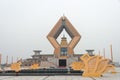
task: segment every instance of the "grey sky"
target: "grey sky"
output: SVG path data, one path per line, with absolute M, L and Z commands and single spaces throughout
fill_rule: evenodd
M 2 53 L 3 57 L 3 62 L 5 62 L 5 58 L 7 54 L 9 56 L 9 60 L 11 63 L 11 59 L 12 55 L 16 61 L 16 57 L 22 58 L 26 58 L 30 57 L 33 53 L 32 51 L 35 49 L 39 49 L 43 51 L 41 52 L 47 54 L 52 54 L 53 52 L 53 48 L 47 39 L 46 36 L 56 23 L 60 17 L 64 14 L 78 31 L 82 36 L 82 37 L 79 43 L 75 48 L 75 53 L 82 54 L 80 53 L 85 53 L 86 48 L 87 49 L 95 49 L 95 53 L 97 54 L 99 50 L 101 51 L 101 55 L 103 55 L 103 48 L 106 48 L 106 57 L 110 59 L 110 52 L 109 47 L 111 43 L 113 46 L 114 60 L 120 62 L 120 42 L 119 44 L 120 38 L 120 28 L 119 30 L 120 24 L 120 0 L 0 0 L 0 53 Z

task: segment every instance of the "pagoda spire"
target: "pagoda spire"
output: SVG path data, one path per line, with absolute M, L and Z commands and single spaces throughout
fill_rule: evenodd
M 67 47 L 68 44 L 67 39 L 63 33 L 63 37 L 61 39 L 61 45 L 60 43 L 61 47 Z

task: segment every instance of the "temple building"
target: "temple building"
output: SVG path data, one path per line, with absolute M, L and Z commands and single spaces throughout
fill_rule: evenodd
M 78 61 L 80 60 L 80 56 L 83 54 L 76 54 L 74 53 L 74 49 L 77 44 L 79 41 L 81 37 L 81 36 L 66 17 L 64 16 L 62 16 L 55 25 L 52 30 L 51 30 L 47 36 L 47 37 L 49 41 L 52 45 L 54 48 L 54 52 L 51 54 L 43 54 L 39 53 L 42 51 L 40 50 L 34 50 L 34 55 L 32 55 L 32 58 L 29 58 L 22 61 L 22 66 L 29 66 L 35 63 L 38 63 L 40 66 L 40 68 L 52 68 L 50 67 L 59 68 L 64 68 L 62 67 L 66 68 L 71 66 L 69 65 L 73 62 Z M 60 44 L 57 40 L 57 39 L 63 30 L 65 30 L 67 32 L 71 39 L 71 40 L 68 44 L 67 38 L 66 38 L 64 34 L 62 38 L 61 37 L 61 41 Z

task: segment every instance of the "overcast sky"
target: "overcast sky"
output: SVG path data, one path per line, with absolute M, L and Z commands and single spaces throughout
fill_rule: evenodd
M 62 15 L 64 14 L 78 31 L 81 35 L 82 37 L 80 41 L 76 47 L 75 48 L 75 53 L 80 54 L 84 54 L 86 49 L 93 49 L 95 50 L 95 54 L 98 54 L 99 49 L 101 51 L 101 55 L 103 55 L 103 48 L 107 49 L 106 50 L 106 57 L 110 59 L 110 44 L 114 45 L 113 46 L 113 49 L 114 61 L 119 61 L 120 63 L 120 0 L 0 0 L 0 53 L 2 53 L 2 61 L 4 64 L 5 60 L 5 58 L 8 54 L 9 58 L 9 62 L 11 62 L 11 58 L 13 55 L 15 61 L 17 57 L 22 58 L 27 58 L 31 57 L 32 54 L 33 56 L 33 50 L 36 49 L 41 49 L 43 54 L 53 54 L 53 50 L 54 50 L 52 46 L 49 42 L 46 37 L 47 35 Z M 65 31 L 60 35 L 61 38 L 61 35 L 66 34 Z M 67 35 L 65 36 L 69 38 Z

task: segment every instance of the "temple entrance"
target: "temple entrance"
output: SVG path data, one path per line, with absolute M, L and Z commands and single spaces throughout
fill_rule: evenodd
M 66 59 L 59 59 L 59 67 L 66 67 Z

